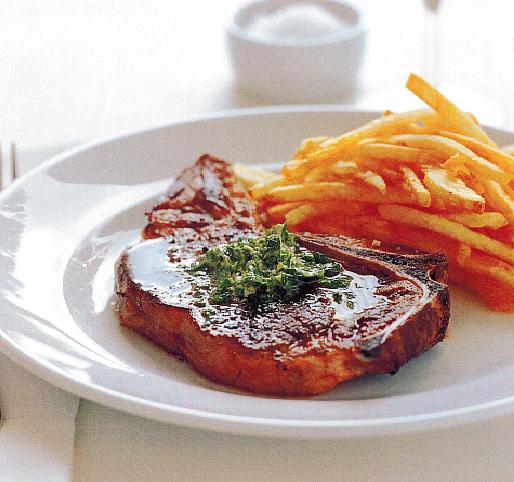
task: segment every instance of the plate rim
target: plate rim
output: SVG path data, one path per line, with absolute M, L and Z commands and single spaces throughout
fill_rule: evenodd
M 188 408 L 152 401 L 108 388 L 97 384 L 78 381 L 70 375 L 46 364 L 20 349 L 5 336 L 4 332 L 0 329 L 0 351 L 34 375 L 66 391 L 86 399 L 135 415 L 162 422 L 196 428 L 236 434 L 299 439 L 344 438 L 383 436 L 401 433 L 435 430 L 440 428 L 474 422 L 508 414 L 514 412 L 514 395 L 485 403 L 424 414 L 394 417 L 384 417 L 369 419 L 314 420 L 267 418 L 262 417 L 233 415 Z M 0 203 L 23 182 L 70 157 L 93 148 L 129 137 L 185 124 L 224 118 L 290 113 L 311 113 L 334 112 L 362 114 L 379 114 L 377 110 L 359 109 L 352 106 L 335 104 L 327 105 L 308 104 L 304 105 L 284 105 L 228 109 L 199 114 L 139 128 L 125 130 L 78 145 L 53 156 L 16 180 L 0 194 Z M 507 129 L 493 128 L 508 134 Z
M 398 417 L 385 417 L 373 419 L 343 420 L 309 420 L 250 417 L 217 413 L 181 407 L 150 401 L 97 385 L 79 382 L 75 379 L 36 361 L 26 353 L 16 349 L 8 342 L 4 346 L 0 343 L 3 354 L 39 378 L 67 392 L 110 408 L 114 408 L 129 414 L 164 423 L 205 430 L 242 435 L 290 439 L 340 439 L 382 437 L 408 433 L 423 432 L 483 421 L 492 418 L 510 414 L 514 408 L 514 396 L 477 405 L 426 414 Z M 2 333 L 0 339 L 5 343 Z
M 113 133 L 84 142 L 80 142 L 75 146 L 67 148 L 47 160 L 40 163 L 29 171 L 13 180 L 7 187 L 0 192 L 0 202 L 22 181 L 28 179 L 49 167 L 67 158 L 98 146 L 129 137 L 176 126 L 186 124 L 215 119 L 242 116 L 248 116 L 268 114 L 295 113 L 337 112 L 348 113 L 357 113 L 381 115 L 381 111 L 373 109 L 359 109 L 347 104 L 284 104 L 277 105 L 223 109 L 187 116 L 179 117 L 169 121 L 148 124 L 140 127 L 119 130 Z M 499 130 L 503 129 L 493 128 Z

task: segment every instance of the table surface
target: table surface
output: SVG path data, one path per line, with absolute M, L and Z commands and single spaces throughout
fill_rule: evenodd
M 124 2 L 120 0 L 48 0 L 41 2 L 26 0 L 7 0 L 0 3 L 2 59 L 0 66 L 0 88 L 3 117 L 0 123 L 0 141 L 15 140 L 23 148 L 70 142 L 81 142 L 122 130 L 160 123 L 197 113 L 263 103 L 246 97 L 231 84 L 223 27 L 239 0 L 209 0 Z M 473 111 L 482 123 L 514 127 L 514 36 L 512 26 L 514 3 L 510 0 L 445 0 L 436 19 L 424 12 L 422 0 L 359 0 L 369 32 L 363 71 L 363 97 L 356 102 L 359 107 L 400 110 L 421 105 L 419 101 L 402 87 L 410 70 L 427 75 L 464 108 Z
M 80 0 L 70 2 L 55 0 L 42 3 L 23 1 L 0 2 L 0 15 L 5 21 L 0 33 L 3 60 L 0 69 L 0 88 L 5 122 L 0 122 L 0 141 L 17 141 L 22 172 L 32 168 L 54 150 L 56 145 L 71 145 L 115 132 L 220 109 L 264 104 L 248 98 L 231 84 L 222 27 L 237 0 L 172 2 L 155 0 L 142 2 Z M 505 417 L 478 424 L 430 433 L 348 441 L 297 441 L 264 439 L 216 434 L 160 424 L 118 412 L 87 401 L 81 401 L 77 420 L 75 480 L 300 480 L 514 480 L 514 417 Z M 514 60 L 511 21 L 514 8 L 510 0 L 447 0 L 435 24 L 425 13 L 421 1 L 401 0 L 392 1 L 368 0 L 360 2 L 370 31 L 365 61 L 363 94 L 356 107 L 404 109 L 419 104 L 400 88 L 410 70 L 435 75 L 438 83 L 457 95 L 460 105 L 475 112 L 484 122 L 514 129 Z M 437 32 L 437 64 L 427 67 L 427 40 L 432 32 Z M 466 16 L 462 16 L 462 4 L 466 3 Z
M 75 464 L 74 469 L 75 479 L 82 481 L 150 481 L 179 480 L 184 481 L 207 480 L 233 480 L 256 481 L 267 480 L 296 481 L 300 480 L 397 482 L 402 481 L 503 481 L 514 480 L 514 417 L 505 417 L 484 423 L 442 431 L 377 439 L 302 441 L 263 439 L 211 433 L 166 425 L 123 414 L 90 402 L 81 401 L 77 423 Z

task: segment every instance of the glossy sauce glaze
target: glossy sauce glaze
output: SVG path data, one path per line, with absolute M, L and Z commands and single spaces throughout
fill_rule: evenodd
M 208 275 L 194 274 L 188 269 L 202 251 L 202 243 L 191 243 L 185 246 L 170 244 L 166 237 L 143 242 L 129 249 L 126 254 L 131 277 L 134 282 L 164 305 L 180 307 L 189 311 L 201 329 L 213 334 L 234 337 L 247 348 L 262 349 L 272 349 L 285 345 L 312 349 L 321 339 L 324 345 L 342 346 L 356 339 L 361 339 L 382 329 L 397 319 L 412 303 L 405 303 L 406 296 L 413 302 L 422 295 L 421 289 L 410 280 L 392 277 L 387 274 L 364 274 L 349 270 L 344 272 L 352 277 L 351 285 L 342 290 L 315 288 L 307 292 L 293 303 L 276 303 L 252 309 L 243 303 L 233 303 L 221 305 L 211 305 L 207 297 L 198 293 L 208 293 L 212 286 Z M 345 267 L 344 259 L 336 259 Z M 341 297 L 333 296 L 340 291 Z

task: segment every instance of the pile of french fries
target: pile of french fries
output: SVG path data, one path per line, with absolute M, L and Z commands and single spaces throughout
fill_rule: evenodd
M 493 310 L 514 312 L 514 160 L 512 148 L 499 149 L 470 114 L 462 111 L 422 78 L 412 73 L 405 85 L 431 108 L 401 113 L 385 112 L 382 117 L 338 137 L 317 137 L 304 140 L 290 162 L 283 166 L 280 175 L 246 170 L 240 174 L 266 215 L 269 225 L 286 221 L 290 230 L 351 236 L 406 246 L 428 252 L 443 251 L 448 258 L 450 279 L 475 291 Z

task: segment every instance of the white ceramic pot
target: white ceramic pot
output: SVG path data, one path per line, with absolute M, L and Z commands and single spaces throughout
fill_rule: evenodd
M 257 16 L 269 15 L 281 8 L 299 3 L 291 0 L 259 0 L 240 7 L 235 13 L 226 29 L 229 55 L 236 84 L 247 95 L 276 103 L 303 103 L 348 102 L 354 100 L 360 90 L 362 63 L 366 38 L 366 31 L 363 24 L 361 11 L 353 5 L 333 0 L 311 0 L 308 4 L 320 6 L 335 18 L 339 18 L 344 27 L 337 31 L 333 31 L 325 35 L 288 38 L 265 37 L 252 34 L 247 25 Z

